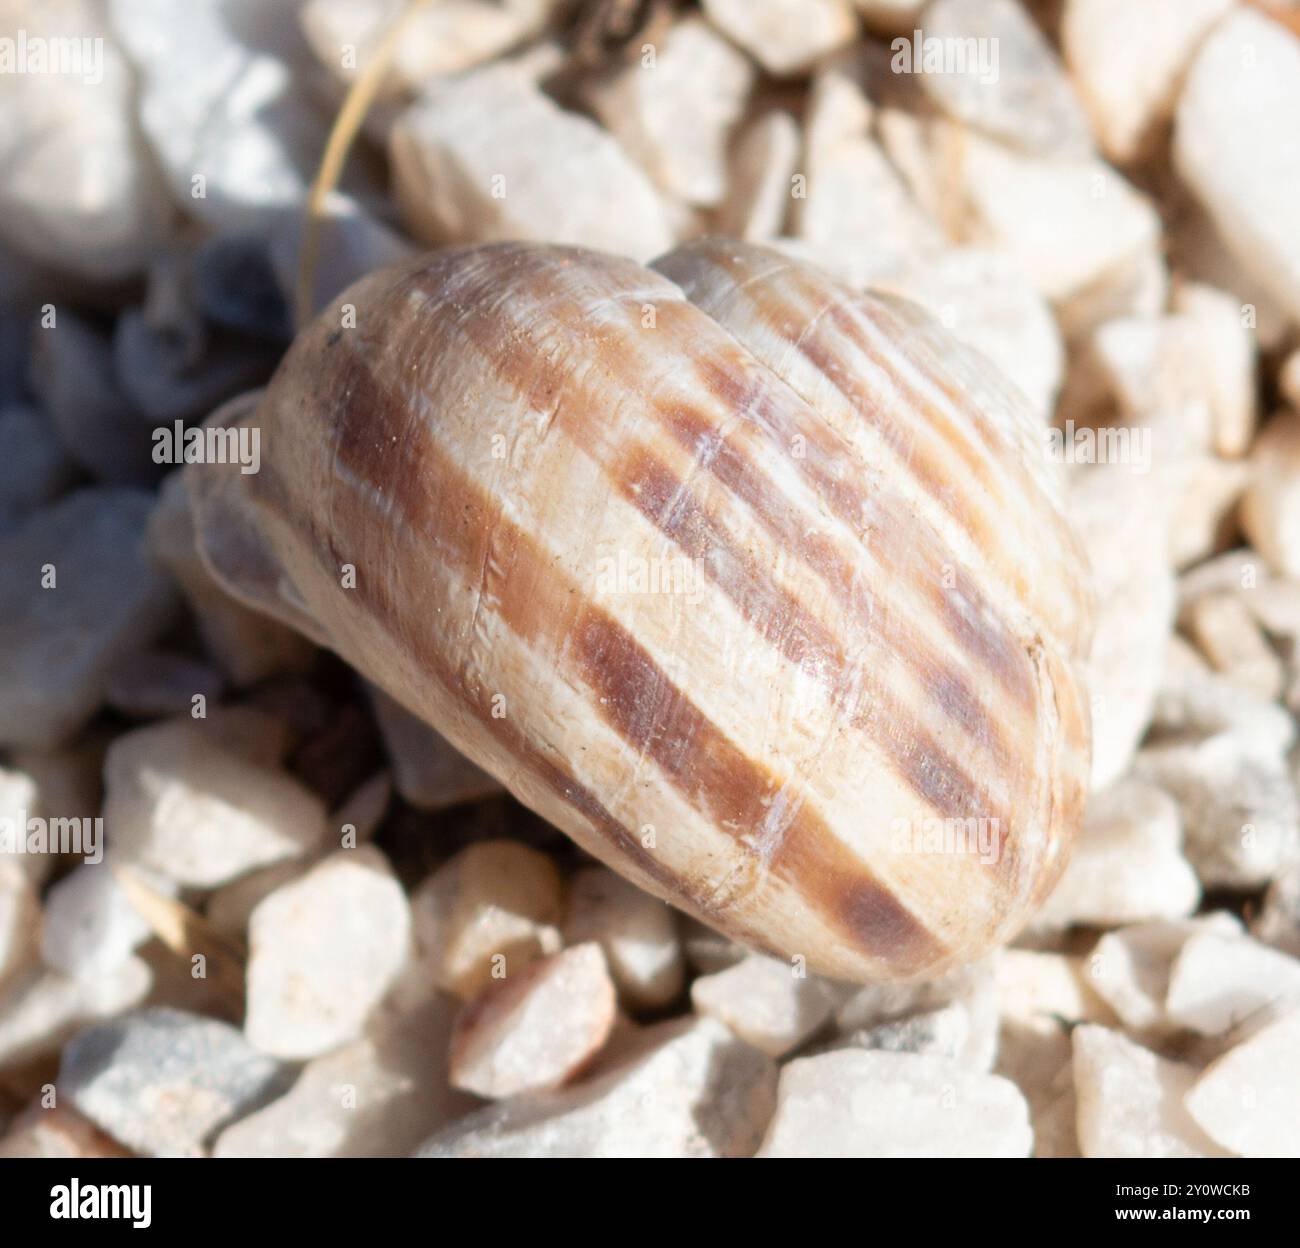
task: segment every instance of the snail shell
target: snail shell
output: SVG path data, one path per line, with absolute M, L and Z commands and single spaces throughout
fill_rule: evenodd
M 232 590 L 328 644 L 584 848 L 641 886 L 745 943 L 851 981 L 916 978 L 978 956 L 1022 927 L 1061 872 L 1085 797 L 1090 733 L 1077 666 L 1091 627 L 1085 560 L 1064 518 L 1039 423 L 1009 382 L 905 300 L 850 291 L 815 269 L 760 247 L 709 239 L 677 249 L 651 267 L 579 249 L 516 243 L 446 250 L 362 279 L 299 336 L 252 416 L 263 432 L 260 473 L 208 466 L 188 468 L 205 557 Z

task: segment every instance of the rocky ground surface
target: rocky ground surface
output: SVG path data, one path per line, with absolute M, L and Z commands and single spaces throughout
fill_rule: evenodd
M 329 210 L 312 299 L 319 305 L 360 274 L 428 244 L 522 238 L 584 243 L 646 259 L 703 231 L 759 240 L 919 302 L 1008 374 L 1043 413 L 1096 577 L 1100 614 L 1090 665 L 1095 792 L 1075 860 L 1030 932 L 979 964 L 915 986 L 848 988 L 739 948 L 598 867 L 337 660 L 225 596 L 196 557 L 183 480 L 153 457 L 154 435 L 266 380 L 287 342 L 305 196 L 339 103 L 399 6 L 386 0 L 2 0 L 0 36 L 101 38 L 99 72 L 0 74 L 0 816 L 10 828 L 103 817 L 103 854 L 0 853 L 0 1155 L 1300 1156 L 1300 645 L 1300 6 L 1239 0 L 702 0 L 701 4 L 454 0 L 430 3 L 403 35 Z M 965 74 L 942 60 L 957 45 L 975 50 Z

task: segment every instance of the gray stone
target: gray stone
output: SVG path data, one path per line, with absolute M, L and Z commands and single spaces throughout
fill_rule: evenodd
M 131 652 L 148 645 L 173 617 L 176 603 L 168 582 L 143 557 L 143 535 L 151 503 L 149 496 L 131 491 L 104 488 L 80 490 L 30 517 L 18 532 L 0 538 L 0 745 L 50 748 L 69 740 L 99 707 L 115 665 Z
M 205 1156 L 208 1141 L 223 1124 L 263 1104 L 283 1087 L 286 1073 L 278 1062 L 250 1048 L 238 1030 L 227 1023 L 159 1007 L 102 1023 L 79 1033 L 64 1049 L 56 1086 L 78 1111 L 119 1142 L 144 1155 L 164 1157 Z
M 201 697 L 209 704 L 216 704 L 224 689 L 223 675 L 209 664 L 177 654 L 155 649 L 129 655 L 114 669 L 105 692 L 106 702 L 121 714 L 139 718 L 153 718 L 191 711 L 195 696 Z
M 33 327 L 28 383 L 47 413 L 67 457 L 96 478 L 109 484 L 136 486 L 152 484 L 162 473 L 152 458 L 152 423 L 139 412 L 118 381 L 110 336 L 95 325 L 65 309 L 56 309 L 54 324 Z
M 424 810 L 436 810 L 501 792 L 499 782 L 465 758 L 442 736 L 382 691 L 370 686 L 371 701 L 392 767 L 397 791 L 410 804 Z
M 0 407 L 0 533 L 12 531 L 28 516 L 54 500 L 72 481 L 75 475 L 73 463 L 64 450 L 49 420 L 37 409 L 28 404 L 18 403 Z

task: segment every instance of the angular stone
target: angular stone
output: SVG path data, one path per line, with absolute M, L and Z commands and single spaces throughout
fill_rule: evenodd
M 1134 776 L 1165 788 L 1178 802 L 1183 817 L 1185 854 L 1206 887 L 1253 888 L 1266 883 L 1295 853 L 1300 834 L 1300 811 L 1293 782 L 1282 759 L 1254 753 L 1244 733 L 1222 732 L 1193 743 L 1174 742 L 1149 746 L 1140 751 L 1134 763 Z
M 429 1135 L 475 1107 L 477 1101 L 448 1087 L 446 1076 L 447 1052 L 455 1004 L 435 994 L 409 1010 L 383 1006 L 359 1040 L 308 1062 L 292 1087 L 280 1098 L 223 1129 L 212 1149 L 215 1157 L 404 1157 Z
M 943 234 L 919 204 L 870 131 L 872 107 L 865 93 L 862 67 L 852 58 L 835 60 L 818 73 L 808 99 L 802 172 L 807 175 L 802 195 L 795 195 L 794 214 L 797 237 L 816 247 L 839 248 L 852 243 L 865 243 L 894 260 L 938 250 Z
M 1241 932 L 1240 921 L 1226 912 L 1216 912 L 1190 920 L 1160 921 L 1131 925 L 1101 937 L 1087 960 L 1088 983 L 1093 990 L 1104 999 L 1127 1028 L 1134 1031 L 1146 1031 L 1170 1026 L 1165 1010 L 1173 964 L 1186 942 L 1200 932 L 1211 931 L 1230 936 Z
M 1300 113 L 1300 39 L 1263 13 L 1241 7 L 1223 20 L 1202 43 L 1188 71 L 1177 108 L 1173 153 L 1178 172 L 1210 214 L 1241 266 L 1270 292 L 1293 321 L 1300 320 L 1300 236 L 1293 207 L 1300 194 L 1300 152 L 1294 142 L 1294 120 Z
M 925 11 L 923 36 L 966 48 L 975 48 L 977 55 L 968 58 L 962 72 L 925 72 L 924 47 L 920 66 L 915 63 L 916 48 L 904 63 L 917 78 L 923 91 L 946 114 L 1014 147 L 1039 155 L 1087 157 L 1092 151 L 1092 139 L 1086 115 L 1051 46 L 1031 17 L 1014 0 L 934 0 Z M 981 48 L 990 50 L 986 57 L 978 55 Z
M 16 770 L 0 769 L 0 820 L 13 820 L 9 823 L 0 822 L 0 828 L 26 826 L 27 819 L 33 816 L 49 821 L 60 819 L 93 819 L 100 809 L 102 796 L 101 774 L 106 738 L 95 732 L 84 737 L 75 745 L 51 751 L 15 750 L 10 753 Z M 49 852 L 25 853 L 16 857 L 13 862 L 38 887 L 44 883 L 60 859 L 54 846 L 48 846 Z
M 26 403 L 14 403 L 0 407 L 0 533 L 11 531 L 29 516 L 54 500 L 74 479 L 74 465 L 62 447 L 50 421 L 36 408 Z
M 1003 1023 L 1011 1022 L 1046 1033 L 1053 1033 L 1062 1022 L 1072 1025 L 1082 1023 L 1112 1023 L 1114 1019 L 1106 1004 L 1093 990 L 1088 973 L 1089 967 L 1083 958 L 1063 954 L 1009 948 L 1000 953 L 994 962 L 999 1010 Z
M 328 126 L 295 81 L 294 67 L 283 58 L 284 49 L 264 46 L 246 30 L 235 29 L 221 0 L 194 0 L 181 12 L 163 0 L 109 0 L 108 9 L 114 30 L 138 74 L 138 121 L 176 204 L 219 232 L 266 231 L 281 214 L 299 206 L 323 149 Z
M 1281 658 L 1269 643 L 1247 604 L 1240 595 L 1227 593 L 1202 595 L 1186 611 L 1186 626 L 1188 633 L 1215 670 L 1223 673 L 1235 685 L 1246 687 L 1268 699 L 1276 698 L 1283 689 L 1285 673 Z
M 1149 201 L 1100 160 L 1043 159 L 1019 153 L 973 131 L 942 120 L 927 123 L 919 135 L 920 157 L 904 171 L 923 205 L 928 199 L 917 186 L 917 177 L 938 178 L 937 170 L 946 173 L 947 194 L 938 201 L 949 205 L 944 223 L 952 240 L 998 248 L 1017 262 L 1036 289 L 1059 307 L 1119 273 L 1159 241 L 1159 221 Z
M 179 883 L 213 888 L 253 869 L 317 849 L 325 832 L 325 807 L 321 799 L 284 771 L 236 752 L 206 721 L 179 717 L 126 733 L 115 740 L 106 758 L 105 823 L 113 832 L 116 851 L 124 861 L 141 864 Z
M 1194 201 L 1187 201 L 1177 219 L 1167 222 L 1164 241 L 1171 263 L 1182 277 L 1211 285 L 1236 297 L 1254 325 L 1252 331 L 1262 352 L 1283 349 L 1288 340 L 1290 316 L 1271 290 L 1252 273 L 1246 270 L 1224 240 L 1223 233 L 1206 210 Z
M 466 847 L 425 880 L 411 896 L 415 935 L 422 950 L 434 959 L 434 977 L 438 987 L 468 1000 L 503 974 L 508 977 L 539 957 L 557 952 L 561 944 L 557 926 L 562 916 L 562 885 L 557 869 L 547 856 L 516 841 L 481 841 Z
M 1237 505 L 1247 482 L 1248 470 L 1244 460 L 1225 460 L 1213 455 L 1189 455 L 1168 466 L 1175 488 L 1169 524 L 1169 560 L 1177 570 L 1186 568 L 1226 548 L 1237 531 Z
M 901 1053 L 845 1050 L 793 1061 L 783 1066 L 777 1096 L 777 1109 L 759 1152 L 759 1157 L 1024 1157 L 1033 1147 L 1027 1105 L 1015 1085 L 997 1076 L 975 1073 L 940 1058 Z
M 1116 401 L 1121 422 L 1150 428 L 1153 444 L 1150 451 L 1163 459 L 1208 451 L 1213 443 L 1214 427 L 1211 405 L 1216 393 L 1211 379 L 1205 328 L 1189 315 L 1170 315 L 1153 318 L 1119 317 L 1107 320 L 1091 335 L 1086 347 L 1088 364 L 1095 369 L 1108 397 Z
M 1144 1159 L 1171 1157 L 1217 1157 L 1227 1155 L 1197 1124 L 1183 1106 L 1183 1098 L 1197 1079 L 1196 1067 L 1166 1060 L 1106 1027 L 1087 1025 L 1073 1031 L 1075 1081 L 1079 1143 L 1083 1156 Z
M 587 90 L 588 101 L 596 116 L 663 191 L 693 205 L 712 206 L 720 202 L 726 192 L 727 148 L 733 127 L 740 120 L 755 77 L 754 65 L 701 18 L 688 17 L 671 25 L 640 57 L 596 79 Z
M 1251 1032 L 1300 1002 L 1300 961 L 1249 938 L 1203 931 L 1186 941 L 1172 967 L 1166 1005 L 1167 1015 L 1172 1022 L 1206 1036 L 1220 1036 L 1241 1027 Z
M 501 6 L 476 0 L 444 0 L 439 5 L 423 7 L 405 27 L 392 55 L 387 91 L 416 90 L 431 78 L 465 71 L 508 50 L 533 29 L 520 4 Z M 303 32 L 323 65 L 342 81 L 352 81 L 369 64 L 389 26 L 402 13 L 402 0 L 307 0 L 299 14 Z
M 684 967 L 676 912 L 664 902 L 645 893 L 605 867 L 585 867 L 570 877 L 568 892 L 568 909 L 563 931 L 566 946 L 595 940 L 603 951 L 611 975 L 624 1004 L 633 1009 L 653 1009 L 669 1004 L 682 990 Z
M 972 1053 L 972 1024 L 969 1010 L 962 1002 L 956 1002 L 940 1008 L 881 1023 L 849 1033 L 825 1045 L 818 1053 L 849 1049 L 874 1050 L 936 1057 L 958 1062 L 972 1069 L 988 1069 L 981 1058 L 987 1056 L 991 1064 L 997 1042 L 985 1046 L 980 1060 L 971 1060 L 968 1055 Z
M 140 548 L 151 499 L 141 492 L 101 488 L 80 490 L 30 517 L 18 532 L 0 537 L 0 745 L 51 748 L 69 740 L 99 707 L 114 668 L 127 654 L 148 644 L 170 622 L 176 605 L 168 584 L 149 565 Z
M 255 1047 L 280 1058 L 312 1058 L 359 1037 L 371 1012 L 398 977 L 410 953 L 410 911 L 407 900 L 385 857 L 374 847 L 336 851 L 298 879 L 277 888 L 255 907 L 249 921 L 246 1034 Z
M 150 968 L 136 956 L 100 977 L 78 979 L 43 969 L 31 969 L 7 987 L 0 1005 L 0 1068 L 52 1055 L 76 1029 L 97 1019 L 111 1017 L 140 1004 L 153 984 Z
M 586 118 L 562 110 L 509 64 L 480 69 L 444 85 L 400 115 L 389 134 L 395 196 L 409 230 L 425 243 L 463 243 L 528 238 L 586 246 L 647 260 L 669 248 L 673 236 L 660 197 L 646 175 L 626 156 L 614 138 Z
M 48 968 L 76 978 L 94 978 L 107 974 L 130 959 L 138 947 L 153 935 L 153 930 L 115 878 L 111 857 L 96 863 L 83 863 L 56 883 L 47 893 L 40 945 L 42 958 Z M 174 896 L 178 889 L 167 878 L 143 872 L 148 887 L 164 896 Z
M 1296 725 L 1285 709 L 1249 690 L 1238 687 L 1219 675 L 1183 672 L 1162 680 L 1153 717 L 1154 740 L 1166 744 L 1214 743 L 1214 750 L 1228 759 L 1280 764 L 1296 737 Z
M 971 1070 L 988 1072 L 997 1057 L 999 1022 L 997 990 L 990 963 L 975 965 L 926 984 L 863 989 L 839 1004 L 835 1038 L 816 1048 L 815 1053 L 851 1048 L 911 1053 L 948 1058 Z
M 1300 1012 L 1292 1012 L 1260 1031 L 1210 1064 L 1186 1095 L 1185 1104 L 1192 1117 L 1220 1145 L 1243 1157 L 1300 1157 L 1300 1081 L 1296 1076 L 1296 1056 L 1300 1051 Z
M 393 770 L 396 787 L 404 800 L 422 810 L 434 811 L 501 792 L 499 782 L 465 758 L 442 736 L 379 689 L 369 687 L 371 702 Z
M 217 703 L 225 686 L 221 674 L 209 664 L 161 650 L 149 650 L 130 655 L 114 668 L 105 692 L 106 702 L 121 714 L 141 718 L 154 718 L 190 711 L 195 696 L 200 696 L 209 703 Z
M 1292 579 L 1300 579 L 1300 415 L 1283 411 L 1267 423 L 1253 446 L 1250 458 L 1250 476 L 1241 507 L 1241 523 L 1250 543 L 1279 574 Z
M 4 28 L 11 33 L 21 28 L 29 58 L 41 47 L 54 56 L 60 46 L 77 55 L 94 38 L 94 51 L 71 62 L 70 71 L 38 70 L 33 59 L 30 72 L 15 72 L 11 66 L 0 77 L 0 110 L 8 121 L 0 140 L 0 161 L 6 173 L 0 188 L 0 231 L 6 243 L 36 261 L 96 281 L 115 281 L 136 273 L 165 226 L 165 193 L 135 131 L 133 77 L 115 40 L 105 28 L 100 6 L 88 0 L 66 0 L 57 4 L 10 3 L 4 5 Z
M 715 1019 L 682 1019 L 649 1029 L 624 1059 L 585 1082 L 559 1091 L 509 1099 L 475 1113 L 425 1142 L 417 1155 L 427 1157 L 743 1157 L 752 1155 L 772 1114 L 777 1071 L 769 1058 L 739 1041 Z
M 811 166 L 806 196 L 796 202 L 797 235 L 814 246 L 833 247 L 842 242 L 869 242 L 894 257 L 938 247 L 940 235 L 917 206 L 878 145 L 868 137 L 845 140 L 821 154 Z M 871 221 L 880 224 L 879 234 L 869 229 Z
M 552 1088 L 567 1082 L 589 1065 L 609 1035 L 615 1020 L 616 996 L 599 944 L 588 942 L 532 963 L 504 980 L 493 984 L 464 1006 L 455 1021 L 450 1050 L 450 1082 L 454 1086 L 483 1097 L 495 1099 Z
M 56 1087 L 81 1114 L 122 1144 L 143 1155 L 169 1157 L 204 1156 L 209 1138 L 225 1123 L 270 1098 L 285 1082 L 281 1064 L 251 1049 L 237 1029 L 228 1024 L 160 1007 L 99 1024 L 79 1033 L 64 1049 Z
M 1130 779 L 1092 796 L 1078 846 L 1062 878 L 1034 922 L 1048 928 L 1073 925 L 1115 926 L 1152 919 L 1175 919 L 1193 912 L 1200 898 L 1200 886 L 1194 871 L 1181 853 L 1182 833 L 1178 806 L 1165 792 L 1149 784 Z
M 1167 308 L 1170 282 L 1169 268 L 1163 253 L 1163 238 L 1153 235 L 1147 242 L 1098 272 L 1081 286 L 1055 301 L 1054 308 L 1062 334 L 1070 344 L 1082 342 L 1110 320 L 1133 317 L 1150 319 L 1161 315 Z
M 782 108 L 770 108 L 744 125 L 732 149 L 726 199 L 718 208 L 718 230 L 725 235 L 750 241 L 767 241 L 781 234 L 792 202 L 793 179 L 801 149 L 801 138 L 798 124 L 791 113 Z
M 1199 42 L 1218 19 L 1231 8 L 1234 0 L 1150 0 L 1138 5 L 1125 0 L 1066 0 L 1061 22 L 1061 40 L 1067 64 L 1105 154 L 1118 163 L 1128 163 L 1150 151 L 1161 125 L 1170 120 L 1183 76 Z
M 829 984 L 781 960 L 752 954 L 734 967 L 695 980 L 691 988 L 691 1000 L 697 1012 L 717 1018 L 745 1042 L 775 1058 L 792 1051 L 812 1035 L 830 1016 L 836 1004 Z
M 854 989 L 847 985 L 842 987 L 842 999 L 835 1010 L 835 1028 L 842 1035 L 959 1001 L 969 1004 L 994 986 L 994 963 L 987 960 L 957 968 L 936 978 L 909 983 L 869 985 Z
M 849 43 L 857 32 L 857 26 L 849 0 L 703 0 L 704 12 L 709 21 L 738 46 L 753 56 L 768 73 L 778 77 L 795 75 L 806 69 L 817 59 Z
M 1093 567 L 1098 609 L 1087 670 L 1093 722 L 1092 788 L 1103 789 L 1124 774 L 1152 717 L 1165 653 L 1173 623 L 1175 584 L 1164 550 L 1165 514 L 1161 499 L 1148 481 L 1130 472 L 1127 465 L 1107 463 L 1083 466 L 1070 476 L 1070 510 Z M 1145 537 L 1138 543 L 1128 539 L 1129 530 L 1114 524 L 1115 515 L 1125 514 Z
M 1203 283 L 1183 282 L 1174 287 L 1171 310 L 1191 323 L 1199 346 L 1199 363 L 1211 408 L 1214 450 L 1225 457 L 1240 456 L 1250 447 L 1257 418 L 1256 376 L 1257 337 L 1244 325 L 1243 306 L 1235 296 Z

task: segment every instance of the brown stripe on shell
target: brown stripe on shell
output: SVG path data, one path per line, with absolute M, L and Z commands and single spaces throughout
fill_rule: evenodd
M 479 687 L 463 668 L 457 670 L 445 661 L 434 638 L 421 645 L 405 620 L 389 579 L 374 575 L 372 567 L 359 577 L 353 593 L 383 622 L 390 635 L 405 645 L 413 661 L 468 711 L 552 793 L 574 809 L 607 841 L 668 895 L 686 899 L 703 917 L 723 920 L 712 900 L 714 890 L 680 876 L 644 847 L 636 833 L 608 811 L 598 798 L 552 755 L 535 747 L 509 719 L 491 716 L 491 690 Z M 303 521 L 303 509 L 290 505 L 290 497 L 282 479 L 268 462 L 259 474 L 256 486 L 279 519 L 290 527 L 328 579 L 337 580 L 340 556 L 327 537 Z M 766 938 L 756 930 L 746 934 L 751 943 L 762 945 Z M 467 512 L 465 522 L 472 532 L 474 516 Z
M 770 821 L 772 797 L 782 786 L 767 768 L 742 754 L 667 677 L 624 629 L 598 609 L 587 605 L 576 633 L 584 677 L 602 696 L 600 712 L 630 743 L 651 756 L 695 807 L 707 813 L 715 826 L 759 829 Z M 835 835 L 831 828 L 805 804 L 793 809 L 768 859 L 769 868 L 797 888 L 800 896 L 827 912 L 849 935 L 854 944 L 905 974 L 942 959 L 943 944 Z M 652 709 L 646 706 L 645 689 L 661 691 Z
M 718 576 L 707 557 L 704 561 L 705 575 L 730 597 L 745 618 L 764 622 L 760 633 L 796 666 L 805 666 L 810 652 L 815 656 L 811 671 L 827 683 L 834 700 L 845 686 L 841 674 L 849 667 L 848 658 L 820 622 L 770 581 L 759 579 L 759 569 L 732 549 L 729 537 L 709 524 L 688 488 L 645 446 L 632 447 L 615 476 L 628 500 L 692 556 L 704 558 L 708 551 L 728 550 L 731 564 L 742 564 L 741 576 Z M 988 812 L 992 804 L 986 791 L 938 743 L 883 682 L 864 671 L 864 693 L 870 709 L 848 708 L 847 723 L 867 736 L 889 760 L 893 769 L 920 797 L 946 817 Z M 1010 764 L 1005 742 L 956 671 L 941 667 L 937 690 L 928 689 L 956 722 L 972 725 L 1001 763 Z M 788 547 L 807 555 L 803 533 L 777 531 Z M 897 633 L 890 639 L 903 654 L 915 647 L 915 641 Z M 916 764 L 916 745 L 930 755 L 925 768 Z M 833 658 L 834 666 L 828 671 L 822 658 Z M 877 613 L 872 625 L 878 628 L 883 612 Z M 888 730 L 878 730 L 883 720 Z
M 919 517 L 909 514 L 898 498 L 879 489 L 873 496 L 865 487 L 840 477 L 824 461 L 838 451 L 849 463 L 857 459 L 846 443 L 820 420 L 810 424 L 821 436 L 811 438 L 804 423 L 795 426 L 780 420 L 778 405 L 755 397 L 752 408 L 776 450 L 807 470 L 821 497 L 830 501 L 832 515 L 858 534 L 867 547 L 883 564 L 886 575 L 901 577 L 905 562 L 915 568 L 918 547 L 930 555 L 920 565 L 937 572 L 931 587 L 944 593 L 939 578 L 943 566 L 937 536 Z M 960 590 L 977 609 L 970 614 L 951 615 L 953 603 L 941 603 L 942 615 L 963 651 L 978 659 L 1024 710 L 1032 707 L 1033 689 L 1030 669 L 1023 650 L 967 574 L 961 573 Z M 709 460 L 709 469 L 752 508 L 779 539 L 799 550 L 806 546 L 790 513 L 771 505 L 778 493 L 760 467 L 725 443 Z M 678 404 L 665 413 L 668 426 L 685 448 L 697 447 L 708 434 L 710 419 L 704 409 Z M 714 363 L 703 366 L 705 385 L 725 397 L 730 386 L 733 401 L 743 393 Z M 899 653 L 922 654 L 921 643 L 913 634 Z M 803 438 L 803 456 L 792 457 L 794 437 Z M 873 524 L 863 519 L 874 512 L 880 519 Z
M 426 490 L 406 497 L 406 520 L 416 526 L 449 566 L 474 575 L 488 562 L 488 548 L 504 550 L 513 575 L 503 579 L 492 601 L 498 616 L 525 642 L 558 652 L 561 644 L 573 648 L 582 679 L 599 695 L 592 706 L 638 754 L 648 755 L 694 808 L 752 853 L 748 838 L 767 821 L 769 805 L 763 800 L 783 788 L 773 772 L 735 747 L 614 618 L 590 601 L 532 538 L 500 512 L 494 501 L 429 439 L 420 444 L 419 476 Z M 854 946 L 902 976 L 943 959 L 947 948 L 834 833 L 806 803 L 793 810 L 766 865 L 837 926 Z M 349 402 L 336 445 L 336 458 L 358 479 L 373 483 L 375 443 L 369 433 L 381 405 L 393 409 L 401 400 L 386 392 L 360 360 L 348 373 Z M 382 577 L 359 576 L 358 587 L 369 606 L 386 621 L 392 636 L 411 638 L 411 621 L 402 619 Z M 442 666 L 439 682 L 486 713 L 491 698 L 474 699 L 467 675 Z M 931 773 L 918 777 L 931 793 L 954 794 L 961 784 L 936 763 Z M 439 649 L 431 642 L 414 652 L 421 666 L 435 661 Z M 632 834 L 605 812 L 621 849 Z M 863 938 L 874 931 L 889 939 L 882 945 L 862 945 Z M 711 901 L 696 882 L 691 894 L 697 905 Z M 833 872 L 818 867 L 810 879 L 804 873 L 817 863 L 832 863 Z M 857 900 L 850 905 L 843 900 L 847 889 Z M 503 721 L 488 719 L 494 734 Z
M 1021 601 L 1031 601 L 1046 580 L 1072 589 L 1082 581 L 1081 562 L 1057 510 L 1022 469 L 1024 456 L 1038 450 L 1029 428 L 1013 432 L 991 420 L 948 372 L 945 362 L 900 319 L 897 302 L 851 291 L 813 268 L 753 245 L 704 239 L 684 246 L 654 266 L 678 280 L 705 309 L 717 312 L 724 326 L 761 358 L 772 346 L 766 335 L 750 335 L 744 328 L 749 321 L 765 325 L 787 351 L 796 351 L 822 376 L 890 449 L 895 463 L 880 466 L 910 474 L 923 494 L 934 499 L 969 536 L 980 561 L 997 556 L 997 574 Z M 1006 545 L 1020 527 L 1042 525 L 1060 536 L 1060 559 L 1074 569 L 1073 576 L 1050 578 L 1046 569 L 1023 567 L 1023 553 Z M 879 399 L 872 382 L 856 377 L 846 363 L 845 344 L 884 375 L 904 410 L 925 415 L 923 420 L 901 421 Z M 1051 622 L 1067 645 L 1078 642 L 1078 623 L 1090 613 L 1086 593 L 1075 593 L 1059 604 Z M 907 364 L 931 380 L 940 398 L 923 397 L 902 371 Z M 790 383 L 797 381 L 781 357 L 766 361 Z M 740 320 L 726 310 L 732 297 L 746 309 Z M 732 284 L 719 293 L 711 283 L 720 273 Z M 1002 382 L 1008 405 L 1016 402 L 1012 388 Z M 959 465 L 944 462 L 944 456 L 958 455 Z M 883 349 L 876 334 L 888 340 Z M 991 511 L 988 499 L 1000 505 Z
M 693 306 L 679 299 L 659 306 L 655 339 L 672 341 L 698 371 L 704 385 L 733 411 L 749 413 L 767 434 L 774 450 L 807 479 L 812 496 L 833 502 L 832 514 L 877 551 L 894 559 L 889 572 L 898 577 L 919 544 L 937 552 L 939 539 L 927 526 L 881 490 L 873 498 L 849 471 L 858 459 L 845 442 L 788 390 L 784 404 L 774 399 L 784 385 L 727 339 L 710 338 L 707 352 L 698 349 L 696 325 L 676 325 L 677 318 L 701 316 Z M 600 416 L 603 386 L 618 385 L 648 401 L 664 427 L 708 471 L 747 503 L 771 534 L 830 583 L 840 603 L 855 612 L 862 608 L 861 595 L 845 596 L 853 577 L 830 541 L 808 534 L 795 513 L 780 505 L 781 492 L 761 468 L 718 439 L 716 423 L 708 411 L 677 398 L 645 394 L 644 377 L 638 370 L 646 342 L 635 337 L 601 344 L 598 369 L 576 377 L 564 362 L 537 351 L 499 360 L 502 375 L 519 393 L 566 393 L 569 414 Z M 1026 655 L 965 573 L 954 591 L 942 590 L 936 567 L 934 585 L 940 620 L 947 624 L 962 653 L 982 664 L 1020 705 L 1022 711 L 1032 713 L 1034 688 Z M 1003 734 L 959 673 L 911 632 L 897 629 L 889 640 L 900 658 L 914 667 L 923 686 L 936 676 L 947 696 L 938 703 L 959 726 L 990 748 L 994 765 L 1003 766 L 1010 755 Z M 550 286 L 543 284 L 534 294 L 553 307 L 556 319 L 583 325 L 585 312 L 574 299 L 565 304 L 565 288 L 553 278 Z M 500 323 L 483 317 L 463 319 L 456 328 L 489 353 Z M 956 592 L 974 607 L 966 612 L 947 595 Z M 793 455 L 794 437 L 803 439 L 804 456 Z M 881 514 L 881 522 L 868 526 L 867 515 Z M 612 339 L 616 330 L 600 331 Z
M 698 353 L 688 325 L 675 336 L 705 382 L 731 409 L 751 416 L 775 449 L 809 477 L 813 496 L 832 500 L 835 517 L 860 534 L 868 511 L 886 509 L 881 523 L 871 526 L 873 550 L 882 545 L 896 561 L 887 571 L 898 578 L 920 536 L 915 518 L 887 509 L 885 499 L 874 503 L 846 469 L 857 459 L 839 436 L 789 391 L 784 404 L 776 399 L 782 384 L 727 339 L 709 343 L 710 354 Z M 695 458 L 695 462 L 744 500 L 781 546 L 810 564 L 857 617 L 863 604 L 853 573 L 829 542 L 808 533 L 771 479 L 720 432 L 705 408 L 661 396 L 640 394 L 659 414 L 664 425 Z M 943 817 L 992 816 L 997 804 L 878 679 L 869 685 L 870 708 L 849 721 L 883 749 L 895 773 Z M 923 689 L 934 680 L 938 707 L 990 752 L 995 767 L 1011 768 L 1005 737 L 953 666 L 928 653 L 915 634 L 891 624 L 887 643 L 896 655 L 915 669 Z M 1015 696 L 1025 712 L 1034 712 L 1032 672 L 1024 653 L 965 576 L 960 586 L 983 610 L 964 614 L 936 579 L 932 584 L 943 616 Z M 797 666 L 802 663 L 811 617 L 803 612 L 802 628 L 786 631 L 792 600 L 770 581 L 757 592 L 764 602 L 757 604 L 723 578 L 716 578 L 747 618 Z M 535 351 L 520 357 L 527 378 L 511 376 L 512 361 L 502 359 L 503 373 L 517 391 L 544 378 L 548 394 L 566 394 L 565 415 L 599 415 L 601 408 L 592 378 L 572 376 L 562 362 Z M 637 354 L 645 342 L 637 338 L 600 353 L 600 384 L 620 382 L 632 393 Z M 659 307 L 655 335 L 672 340 L 676 317 L 698 315 L 692 306 L 681 301 Z M 588 322 L 578 304 L 565 308 L 563 289 L 543 289 L 538 294 L 552 306 L 556 318 L 578 326 Z M 466 319 L 457 327 L 482 350 L 499 326 Z M 794 437 L 804 438 L 805 456 L 791 457 Z M 839 577 L 827 576 L 827 554 L 837 562 Z M 776 629 L 760 627 L 763 620 L 781 620 Z M 684 497 L 680 481 L 673 489 L 678 498 Z M 671 537 L 683 536 L 680 522 Z M 635 451 L 645 463 L 646 449 Z

